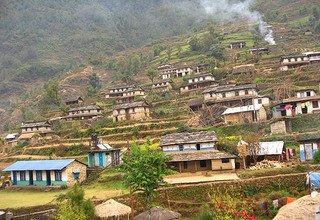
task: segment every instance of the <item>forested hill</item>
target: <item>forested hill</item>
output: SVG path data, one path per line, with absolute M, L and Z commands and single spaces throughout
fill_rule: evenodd
M 124 0 L 54 0 L 29 0 L 25 1 L 19 0 L 1 0 L 0 5 L 0 52 L 0 67 L 0 79 L 10 79 L 14 82 L 23 82 L 35 77 L 48 78 L 60 71 L 89 58 L 93 59 L 97 56 L 110 55 L 117 51 L 123 50 L 128 47 L 137 47 L 159 38 L 177 35 L 190 31 L 196 20 L 195 12 L 190 13 L 193 8 L 199 8 L 199 3 L 192 3 L 192 1 L 176 0 L 169 1 L 159 0 L 136 0 L 132 1 Z M 3 84 L 0 90 L 4 91 Z

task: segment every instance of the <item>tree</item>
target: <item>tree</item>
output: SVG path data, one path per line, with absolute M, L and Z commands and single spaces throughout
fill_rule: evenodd
M 148 78 L 152 81 L 152 84 L 154 82 L 154 78 L 157 76 L 157 72 L 153 69 L 149 69 L 147 73 Z
M 314 29 L 316 33 L 320 33 L 320 22 L 319 22 L 315 25 L 315 29 Z
M 44 86 L 45 92 L 42 100 L 44 104 L 48 106 L 53 105 L 59 106 L 60 105 L 61 99 L 59 95 L 59 84 L 57 80 L 49 80 Z
M 315 19 L 318 20 L 320 19 L 320 13 L 318 7 L 314 6 L 312 9 L 312 14 Z
M 244 140 L 247 144 L 247 148 L 246 151 L 248 155 L 252 157 L 254 161 L 255 164 L 257 161 L 258 154 L 260 150 L 259 140 L 261 136 L 261 134 L 253 132 L 249 132 L 244 138 Z
M 164 176 L 172 173 L 172 171 L 168 169 L 166 163 L 171 159 L 162 152 L 157 151 L 150 148 L 151 144 L 148 142 L 142 147 L 136 144 L 132 144 L 130 152 L 125 155 L 124 154 L 122 166 L 121 164 L 120 169 L 124 174 L 124 183 L 128 186 L 132 186 L 132 192 L 143 191 L 143 196 L 147 205 L 148 209 L 150 209 L 155 194 L 155 190 L 165 183 L 163 179 Z
M 199 40 L 196 36 L 194 36 L 190 39 L 189 43 L 190 49 L 193 51 L 197 51 L 201 50 L 201 44 Z
M 84 199 L 84 190 L 77 184 L 75 184 L 71 190 L 64 195 L 60 195 L 57 199 L 59 203 L 59 208 L 58 212 L 56 216 L 56 219 L 61 220 L 83 220 L 92 219 L 94 216 L 94 207 L 93 203 L 89 200 Z
M 100 80 L 96 73 L 92 73 L 94 74 L 89 75 L 88 80 L 89 78 L 89 82 L 88 91 L 87 89 L 88 96 L 93 96 L 97 94 L 101 88 L 101 85 Z

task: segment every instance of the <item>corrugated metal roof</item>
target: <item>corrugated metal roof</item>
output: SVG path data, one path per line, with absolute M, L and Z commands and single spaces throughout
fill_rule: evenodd
M 63 169 L 75 160 L 76 159 L 65 159 L 63 160 L 45 160 L 25 161 L 18 161 L 9 166 L 2 171 L 16 171 L 35 170 L 61 170 Z
M 283 150 L 284 145 L 284 141 L 275 141 L 271 142 L 259 142 L 259 147 L 260 145 L 259 151 L 257 155 L 281 155 Z
M 259 105 L 255 105 L 243 106 L 239 107 L 229 108 L 224 111 L 222 115 L 224 115 L 238 113 L 251 111 L 258 110 L 262 107 L 262 104 L 257 104 Z

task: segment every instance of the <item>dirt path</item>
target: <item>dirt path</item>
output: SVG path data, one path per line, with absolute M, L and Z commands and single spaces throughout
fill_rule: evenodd
M 204 175 L 200 172 L 198 173 L 189 173 L 184 175 L 178 174 L 165 177 L 165 179 L 164 180 L 171 184 L 180 184 L 199 183 L 210 182 L 219 181 L 234 180 L 238 180 L 239 178 L 236 173 L 213 173 L 207 176 L 208 175 Z

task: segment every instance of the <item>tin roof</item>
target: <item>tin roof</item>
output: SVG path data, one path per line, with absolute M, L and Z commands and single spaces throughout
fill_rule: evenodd
M 260 110 L 262 106 L 262 104 L 257 104 L 259 105 L 253 105 L 245 106 L 230 108 L 226 109 L 222 114 L 223 115 L 233 114 L 238 113 L 252 111 L 256 110 Z
M 61 170 L 63 169 L 74 161 L 76 160 L 74 159 L 65 159 L 61 160 L 44 160 L 24 161 L 18 161 L 7 167 L 2 171 L 17 171 L 36 170 Z
M 284 141 L 274 141 L 272 142 L 259 142 L 259 150 L 257 154 L 258 155 L 281 155 L 283 150 L 284 145 Z
M 164 136 L 161 137 L 160 141 L 160 145 L 163 146 L 179 144 L 196 143 L 216 142 L 218 140 L 214 131 L 200 131 L 202 132 L 187 133 L 189 132 L 178 133 L 168 134 Z

